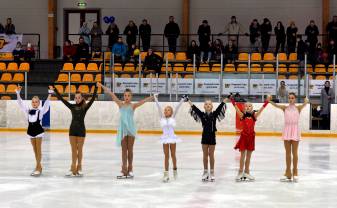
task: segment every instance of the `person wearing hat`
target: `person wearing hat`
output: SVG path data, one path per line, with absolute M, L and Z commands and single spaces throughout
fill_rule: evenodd
M 144 19 L 139 27 L 139 34 L 141 38 L 142 41 L 143 51 L 148 51 L 149 47 L 150 49 L 151 33 L 151 26 L 146 19 Z

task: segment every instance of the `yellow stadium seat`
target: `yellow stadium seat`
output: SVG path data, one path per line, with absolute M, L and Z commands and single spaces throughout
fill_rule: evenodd
M 251 72 L 261 72 L 261 68 L 260 64 L 252 64 L 251 67 Z
M 183 77 L 186 79 L 193 79 L 193 74 L 187 74 Z
M 12 81 L 15 82 L 24 82 L 24 75 L 21 73 L 15 73 Z
M 261 59 L 261 54 L 259 53 L 252 53 L 251 56 L 251 60 L 254 61 L 260 61 Z
M 70 93 L 74 94 L 75 92 L 76 94 L 76 89 L 75 85 L 70 85 L 70 87 L 69 89 L 69 85 L 67 85 L 64 91 L 64 93 L 69 93 L 69 91 L 70 89 Z
M 8 64 L 7 69 L 7 70 L 11 71 L 15 71 L 18 70 L 18 66 L 17 63 L 12 62 Z
M 297 53 L 290 53 L 289 57 L 289 61 L 296 61 L 297 59 Z
M 193 72 L 194 71 L 193 64 L 188 64 L 186 68 L 186 71 L 189 72 Z M 196 69 L 197 71 L 197 68 Z
M 279 53 L 278 56 L 279 61 L 287 61 L 287 54 L 285 53 Z
M 235 68 L 234 64 L 226 64 L 224 70 L 226 72 L 235 72 Z
M 176 55 L 176 61 L 183 61 L 187 60 L 187 57 L 185 52 L 177 52 Z
M 85 71 L 86 69 L 86 67 L 84 63 L 77 63 L 75 67 L 75 70 L 78 71 Z
M 119 63 L 115 63 L 112 69 L 115 71 L 122 71 L 122 65 Z
M 274 68 L 273 64 L 265 64 L 263 67 L 263 72 L 274 72 Z
M 128 72 L 132 72 L 135 71 L 135 67 L 133 63 L 129 63 L 125 64 L 125 65 L 123 70 Z
M 172 70 L 172 68 L 170 64 L 169 63 L 167 70 L 169 72 L 173 71 Z M 166 67 L 164 64 L 161 69 L 162 72 L 166 72 Z
M 174 53 L 170 52 L 166 52 L 168 53 L 165 53 L 165 61 L 167 59 L 169 61 L 174 61 L 175 59 L 175 57 Z
M 12 74 L 10 73 L 3 73 L 1 77 L 1 81 L 5 82 L 9 82 L 12 81 Z
M 90 71 L 98 71 L 98 68 L 96 63 L 89 63 L 87 67 L 87 70 Z
M 284 75 L 280 75 L 279 74 L 278 79 L 286 79 L 286 76 Z
M 291 64 L 289 67 L 289 72 L 292 73 L 298 73 L 298 64 Z
M 333 65 L 334 64 L 330 64 L 328 67 L 328 71 L 329 73 L 333 73 L 334 70 Z M 337 65 L 336 67 L 336 72 L 337 70 Z
M 29 63 L 23 62 L 25 63 L 21 63 L 19 67 L 19 70 L 22 71 L 29 71 L 30 70 L 30 66 Z
M 147 56 L 147 52 L 144 52 L 144 51 L 140 53 L 141 59 L 143 61 L 144 61 L 146 56 Z
M 76 73 L 72 74 L 71 75 L 71 80 L 70 78 L 71 82 L 81 82 L 82 78 L 81 80 L 81 75 Z
M 173 70 L 175 72 L 181 72 L 185 71 L 184 64 L 178 63 L 174 65 Z
M 297 80 L 298 78 L 298 76 L 296 75 L 291 75 L 290 74 L 289 79 L 293 80 Z
M 84 74 L 82 80 L 82 82 L 93 82 L 94 81 L 93 74 Z
M 329 76 L 329 80 L 334 80 L 334 76 Z
M 326 73 L 326 69 L 324 64 L 317 64 L 315 67 L 315 72 L 318 73 Z
M 248 72 L 248 65 L 246 64 L 239 64 L 237 68 L 237 72 Z
M 248 61 L 248 53 L 240 53 L 238 57 L 239 61 Z
M 0 93 L 4 93 L 5 91 L 5 85 L 4 84 L 0 84 Z
M 60 73 L 56 82 L 68 82 L 69 80 L 69 78 L 68 74 L 62 73 Z
M 326 76 L 322 75 L 317 75 L 315 79 L 318 80 L 326 80 Z
M 72 71 L 74 68 L 72 63 L 64 63 L 63 68 L 62 70 L 67 71 Z
M 81 85 L 79 86 L 77 91 L 81 92 L 79 93 L 88 94 L 89 93 L 89 89 L 88 85 Z
M 146 75 L 145 78 L 152 78 L 150 77 L 155 78 L 156 78 L 156 74 L 152 73 L 150 73 Z
M 139 77 L 139 75 L 140 74 L 135 74 L 134 76 L 133 74 L 133 78 L 137 78 L 141 77 L 142 79 L 143 77 L 142 73 Z
M 124 78 L 131 78 L 131 75 L 129 74 L 123 74 L 119 77 Z
M 6 69 L 6 64 L 4 62 L 0 62 L 0 71 L 5 71 Z
M 104 52 L 104 59 L 106 60 L 110 60 L 111 56 L 112 53 L 110 52 Z
M 220 72 L 221 70 L 221 64 L 213 64 L 211 70 L 213 72 Z
M 271 61 L 275 60 L 274 54 L 272 53 L 265 53 L 263 57 L 263 60 L 267 61 Z
M 313 72 L 313 68 L 311 64 L 307 64 L 307 71 L 308 73 L 312 73 Z
M 102 88 L 100 87 L 98 87 L 97 92 L 99 94 L 103 93 L 102 92 Z M 93 94 L 94 92 L 95 86 L 92 86 L 90 90 L 90 93 Z
M 3 96 L 2 95 L 1 100 L 11 100 L 11 97 L 9 96 Z
M 158 78 L 166 78 L 166 74 L 160 74 Z
M 158 52 L 153 52 L 156 54 L 161 57 L 162 57 L 162 53 L 157 51 Z
M 209 72 L 210 71 L 209 64 L 200 64 L 199 69 L 198 67 L 199 71 L 200 72 Z
M 17 85 L 13 84 L 10 84 L 7 86 L 6 93 L 15 93 L 16 89 L 17 89 Z
M 97 74 L 95 78 L 95 82 L 102 82 L 102 75 L 101 74 Z
M 287 72 L 287 68 L 285 64 L 279 64 L 279 73 L 286 73 Z
M 171 78 L 173 79 L 178 78 L 182 78 L 182 75 L 180 74 L 175 74 L 177 73 L 173 74 L 172 74 Z
M 57 89 L 60 94 L 63 94 L 64 90 L 64 89 L 63 85 L 55 85 L 54 87 Z

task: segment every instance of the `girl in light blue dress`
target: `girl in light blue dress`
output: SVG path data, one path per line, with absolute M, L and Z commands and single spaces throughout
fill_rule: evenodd
M 142 105 L 146 102 L 154 100 L 153 96 L 148 97 L 136 103 L 131 103 L 132 99 L 132 91 L 129 89 L 125 89 L 123 97 L 123 101 L 121 100 L 112 92 L 106 87 L 100 84 L 99 84 L 104 90 L 106 92 L 111 96 L 113 101 L 115 101 L 118 106 L 120 110 L 120 119 L 119 126 L 117 134 L 117 138 L 116 140 L 118 145 L 122 146 L 122 171 L 121 169 L 122 175 L 116 177 L 119 179 L 130 178 L 134 178 L 133 169 L 133 147 L 137 131 L 134 119 L 134 110 Z

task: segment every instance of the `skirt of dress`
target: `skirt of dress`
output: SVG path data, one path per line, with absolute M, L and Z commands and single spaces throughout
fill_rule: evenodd
M 234 148 L 235 149 L 239 149 L 239 151 L 243 151 L 247 150 L 250 151 L 254 151 L 255 149 L 255 133 L 253 134 L 247 134 L 241 133 L 241 135 L 239 139 Z

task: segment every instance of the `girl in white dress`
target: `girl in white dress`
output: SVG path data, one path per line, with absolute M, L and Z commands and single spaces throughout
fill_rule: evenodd
M 176 135 L 175 136 L 174 130 L 176 123 L 175 117 L 180 107 L 184 101 L 186 99 L 182 98 L 179 103 L 174 110 L 174 112 L 172 106 L 166 106 L 163 111 L 158 101 L 158 94 L 157 94 L 153 97 L 155 97 L 155 101 L 159 112 L 160 120 L 160 124 L 162 128 L 163 132 L 162 136 L 160 138 L 161 142 L 163 145 L 163 149 L 165 157 L 165 169 L 163 178 L 163 182 L 168 182 L 169 180 L 169 156 L 171 150 L 171 154 L 173 166 L 174 179 L 177 179 L 178 176 L 177 171 L 176 147 L 176 143 L 181 141 L 180 140 Z

